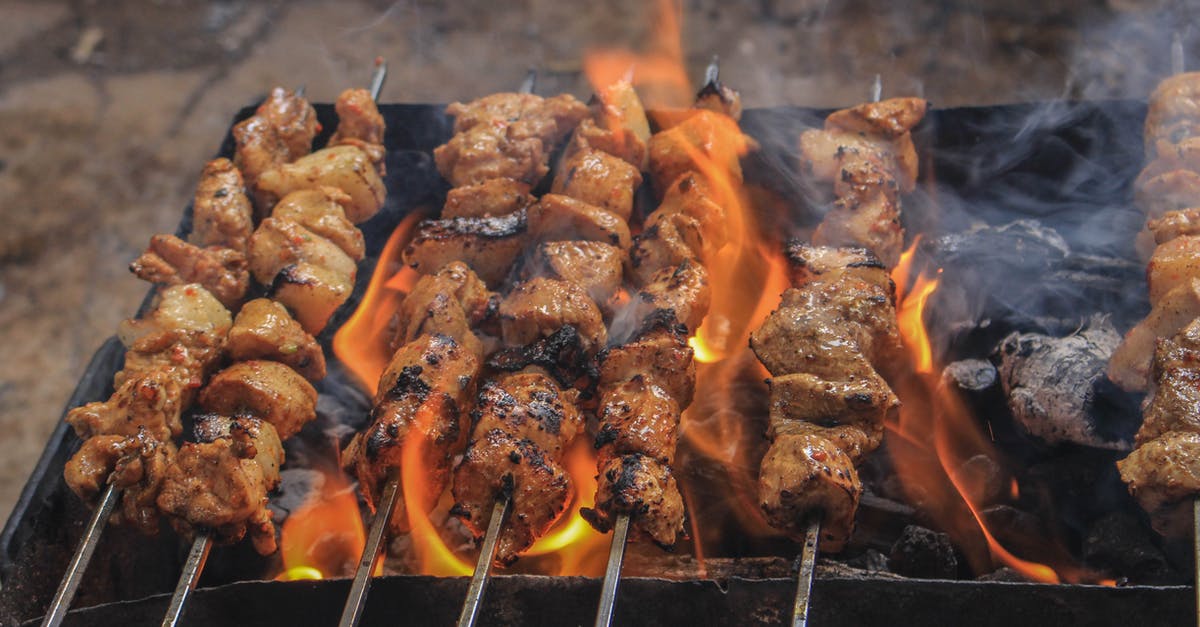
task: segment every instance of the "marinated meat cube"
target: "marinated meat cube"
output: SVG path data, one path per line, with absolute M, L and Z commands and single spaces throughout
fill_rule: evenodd
M 227 307 L 236 308 L 241 302 L 249 286 L 248 262 L 243 252 L 221 246 L 198 247 L 173 235 L 156 235 L 151 238 L 148 248 L 140 257 L 130 264 L 130 270 L 140 278 L 154 284 L 171 286 L 195 283 L 201 285 Z
M 837 552 L 843 548 L 853 528 L 855 514 L 863 489 L 850 457 L 830 440 L 813 434 L 782 434 L 775 439 L 762 460 L 758 490 L 760 505 L 771 525 L 786 532 L 797 540 L 803 540 L 806 528 L 806 517 L 812 512 L 818 512 L 821 517 L 820 545 L 823 551 Z
M 523 251 L 526 244 L 527 223 L 524 211 L 503 216 L 480 218 L 459 218 L 423 221 L 418 225 L 417 232 L 403 253 L 403 260 L 421 274 L 433 274 L 448 264 L 455 262 L 465 263 L 489 286 L 496 287 L 506 278 L 518 255 Z
M 547 242 L 539 245 L 530 259 L 523 267 L 521 276 L 525 280 L 540 276 L 576 284 L 583 288 L 591 299 L 604 308 L 620 289 L 625 255 L 622 250 L 614 246 L 600 242 L 580 240 Z
M 303 190 L 290 193 L 279 201 L 272 210 L 272 217 L 281 220 L 289 220 L 298 224 L 315 234 L 331 241 L 355 261 L 361 261 L 365 254 L 365 246 L 362 233 L 347 219 L 343 206 L 348 200 L 348 196 L 336 188 L 323 187 L 319 189 Z
M 573 152 L 561 165 L 551 187 L 552 193 L 568 196 L 614 213 L 623 221 L 628 221 L 632 214 L 635 194 L 642 181 L 642 177 L 638 169 L 618 157 L 596 150 L 584 148 Z
M 320 333 L 333 315 L 351 296 L 354 285 L 354 277 L 313 263 L 301 262 L 283 268 L 275 277 L 270 289 L 272 298 L 287 307 L 306 332 L 315 335 Z
M 250 416 L 271 423 L 281 439 L 287 439 L 299 432 L 302 427 L 316 417 L 317 392 L 302 376 L 286 365 L 271 361 L 252 360 L 236 363 L 214 375 L 199 396 L 200 407 L 209 412 L 234 417 Z
M 630 514 L 634 532 L 644 536 L 663 547 L 672 547 L 683 530 L 684 505 L 676 482 L 669 468 L 643 455 L 634 454 L 611 458 L 600 470 L 595 508 L 583 508 L 580 513 L 596 529 L 606 532 L 612 528 L 616 515 Z
M 536 198 L 530 194 L 529 184 L 508 178 L 495 178 L 454 188 L 448 191 L 441 215 L 442 219 L 457 218 L 477 218 L 506 215 L 522 211 L 536 202 Z
M 557 194 L 547 194 L 527 210 L 530 234 L 536 241 L 557 241 L 578 240 L 595 241 L 608 244 L 627 251 L 631 243 L 631 236 L 627 223 L 613 212 L 571 197 Z
M 549 335 L 562 327 L 570 325 L 576 328 L 584 342 L 585 351 L 593 353 L 603 348 L 607 341 L 607 331 L 600 311 L 595 303 L 579 285 L 540 277 L 517 285 L 500 304 L 499 314 L 504 342 L 510 346 L 522 346 Z
M 367 154 L 355 146 L 342 145 L 326 148 L 266 171 L 259 177 L 259 188 L 274 201 L 296 191 L 332 187 L 339 189 L 346 194 L 342 203 L 347 217 L 353 224 L 359 224 L 373 217 L 382 206 L 386 195 L 385 185 Z
M 228 335 L 227 349 L 233 361 L 245 361 L 261 359 L 279 362 L 292 368 L 311 381 L 323 379 L 326 373 L 326 363 L 321 346 L 287 311 L 283 305 L 270 299 L 260 298 L 246 303 L 239 312 Z
M 245 185 L 241 173 L 228 158 L 219 158 L 208 162 L 205 166 L 195 192 L 193 204 L 193 230 L 188 240 L 199 247 L 219 246 L 245 253 L 250 235 L 253 231 L 253 207 L 245 192 Z

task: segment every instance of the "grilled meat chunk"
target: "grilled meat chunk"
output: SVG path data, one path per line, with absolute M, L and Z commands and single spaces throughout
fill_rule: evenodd
M 1147 114 L 1144 125 L 1147 158 L 1155 155 L 1158 142 L 1163 141 L 1173 144 L 1196 134 L 1188 132 L 1200 119 L 1200 73 L 1191 72 L 1173 75 L 1163 80 L 1149 97 Z
M 120 505 L 111 520 L 117 524 L 128 524 L 147 535 L 155 535 L 159 528 L 159 514 L 155 501 L 163 479 L 177 450 L 171 440 L 161 441 L 145 430 L 139 430 L 136 434 L 128 436 L 116 435 L 100 435 L 84 440 L 80 448 L 67 462 L 64 468 L 64 478 L 69 488 L 85 502 L 93 502 L 110 482 L 122 490 Z
M 227 307 L 236 308 L 241 302 L 249 286 L 249 275 L 246 256 L 238 250 L 221 246 L 198 247 L 173 235 L 160 235 L 152 236 L 147 250 L 130 265 L 130 270 L 141 279 L 160 285 L 179 285 L 193 283 L 201 285 Z
M 638 311 L 648 313 L 654 310 L 671 310 L 677 319 L 688 328 L 689 332 L 694 334 L 707 315 L 711 302 L 711 289 L 708 283 L 708 273 L 702 264 L 690 259 L 685 259 L 676 267 L 664 267 L 650 277 L 650 281 L 637 292 L 637 298 L 639 302 Z
M 281 199 L 272 210 L 272 218 L 291 221 L 324 238 L 335 244 L 355 262 L 362 260 L 365 254 L 365 246 L 362 233 L 347 219 L 343 206 L 348 200 L 348 196 L 337 188 L 323 187 L 318 189 L 300 190 L 289 194 Z
M 830 439 L 813 434 L 782 434 L 773 441 L 762 461 L 759 482 L 760 504 L 770 524 L 796 538 L 804 538 L 806 522 L 804 515 L 809 512 L 819 512 L 822 517 L 821 532 L 821 549 L 832 552 L 840 551 L 848 540 L 858 502 L 862 493 L 862 486 L 850 457 Z
M 276 276 L 270 288 L 271 298 L 286 306 L 306 332 L 315 335 L 321 332 L 335 312 L 350 298 L 354 285 L 354 277 L 312 263 L 300 262 L 283 268 Z
M 553 379 L 535 367 L 522 372 L 502 376 L 483 385 L 474 412 L 473 439 L 455 473 L 453 488 L 456 503 L 453 511 L 480 537 L 486 530 L 494 502 L 499 498 L 511 498 L 509 521 L 502 531 L 496 562 L 505 565 L 510 564 L 539 537 L 544 535 L 565 510 L 571 496 L 570 480 L 561 466 L 562 451 L 583 428 L 583 418 L 574 405 L 575 392 L 564 392 Z
M 235 363 L 212 377 L 199 396 L 199 404 L 205 411 L 226 416 L 248 416 L 258 418 L 271 424 L 281 439 L 288 439 L 316 417 L 317 392 L 302 376 L 286 365 L 271 361 L 252 360 Z
M 657 229 L 665 222 L 670 222 L 672 228 L 691 251 L 693 256 L 706 263 L 711 261 L 715 255 L 728 241 L 726 212 L 709 189 L 702 176 L 695 172 L 689 172 L 682 175 L 667 188 L 660 205 L 646 220 L 646 230 Z
M 422 335 L 397 350 L 380 380 L 369 426 L 353 438 L 343 453 L 344 464 L 357 478 L 370 505 L 377 503 L 390 471 L 400 469 L 405 448 L 410 446 L 419 459 L 419 467 L 425 472 L 424 493 L 412 496 L 427 512 L 433 508 L 449 480 L 451 460 L 465 447 L 468 430 L 466 409 L 474 394 L 475 381 L 480 365 L 474 355 L 448 335 Z M 388 524 L 392 533 L 408 531 L 408 516 L 402 499 Z
M 310 381 L 316 381 L 325 377 L 327 364 L 320 344 L 293 319 L 284 306 L 270 299 L 260 298 L 248 302 L 241 308 L 229 332 L 226 347 L 233 361 L 268 360 L 282 363 L 295 370 Z
M 65 418 L 80 438 L 89 438 L 101 435 L 133 436 L 143 428 L 160 441 L 168 441 L 182 432 L 181 414 L 201 384 L 200 378 L 182 378 L 191 372 L 171 370 L 152 370 L 125 379 L 107 401 L 97 401 L 72 409 Z
M 643 179 L 638 168 L 617 157 L 598 150 L 584 148 L 573 152 L 561 165 L 551 187 L 553 193 L 567 196 L 614 213 L 623 221 L 629 220 L 633 210 L 634 196 Z
M 483 345 L 471 329 L 495 315 L 499 299 L 465 263 L 451 262 L 434 274 L 422 276 L 402 302 L 396 314 L 396 333 L 391 344 L 395 350 L 425 334 L 443 334 L 454 338 L 480 360 L 483 356 Z
M 631 236 L 627 223 L 613 212 L 571 197 L 558 194 L 547 194 L 527 210 L 529 229 L 532 236 L 536 241 L 557 241 L 576 240 L 595 241 L 608 244 L 627 251 L 631 243 Z
M 1146 226 L 1153 236 L 1154 245 L 1162 245 L 1180 236 L 1193 236 L 1200 235 L 1200 206 L 1186 209 L 1168 212 L 1158 219 L 1149 219 Z
M 924 117 L 928 108 L 928 102 L 920 98 L 907 97 L 890 99 L 860 104 L 856 106 L 836 111 L 828 116 L 826 123 L 827 128 L 834 127 L 847 131 L 890 138 L 901 137 L 910 132 Z
M 126 436 L 118 435 L 97 435 L 84 440 L 81 446 L 66 463 L 64 469 L 64 479 L 68 487 L 82 500 L 89 503 L 93 502 L 108 483 L 109 477 L 120 459 L 125 453 Z
M 1170 212 L 1200 206 L 1200 173 L 1186 169 L 1176 169 L 1148 176 L 1154 171 L 1148 170 L 1134 182 L 1134 203 L 1145 212 L 1150 219 L 1160 218 Z
M 508 178 L 532 185 L 543 179 L 549 169 L 546 162 L 553 147 L 588 114 L 586 107 L 568 94 L 547 99 L 530 94 L 492 94 L 468 104 L 454 103 L 447 108 L 447 113 L 455 117 L 454 135 L 449 142 L 435 149 L 434 155 L 439 171 L 455 187 L 498 178 Z
M 508 178 L 495 178 L 454 188 L 448 191 L 441 215 L 442 219 L 459 218 L 478 218 L 507 215 L 519 212 L 531 206 L 537 199 L 530 194 L 529 184 Z
M 602 242 L 579 240 L 546 242 L 538 245 L 533 255 L 522 268 L 521 279 L 528 280 L 539 276 L 576 284 L 583 288 L 591 299 L 603 309 L 620 289 L 625 255 L 621 249 Z
M 598 387 L 602 389 L 618 385 L 645 373 L 671 397 L 681 410 L 689 406 L 693 397 L 695 382 L 694 352 L 687 342 L 687 329 L 675 323 L 673 316 L 664 320 L 660 315 L 661 323 L 650 326 L 639 333 L 626 343 L 606 349 L 598 355 L 599 369 Z
M 490 286 L 497 287 L 507 275 L 515 260 L 526 245 L 526 217 L 524 211 L 502 216 L 479 218 L 458 218 L 422 221 L 418 226 L 417 232 L 403 253 L 404 261 L 422 274 L 432 274 L 448 264 L 457 261 L 463 262 Z
M 339 189 L 347 195 L 341 201 L 347 218 L 354 224 L 360 224 L 375 215 L 382 206 L 386 195 L 386 188 L 369 156 L 356 146 L 342 145 L 323 149 L 262 173 L 258 182 L 259 188 L 274 201 L 296 191 L 332 187 Z
M 700 172 L 711 178 L 715 176 L 734 187 L 739 187 L 742 181 L 742 174 L 739 159 L 749 148 L 749 142 L 741 132 L 735 120 L 726 115 L 708 110 L 695 110 L 685 119 L 669 129 L 655 134 L 649 141 L 649 166 L 652 180 L 661 199 L 667 188 L 681 176 L 690 172 Z
M 339 119 L 336 131 L 330 139 L 328 146 L 351 145 L 363 150 L 377 166 L 382 176 L 383 172 L 385 122 L 368 90 L 360 88 L 344 90 L 339 96 L 335 104 L 335 109 Z
M 274 200 L 269 193 L 264 193 L 259 187 L 259 180 L 262 174 L 282 164 L 291 162 L 310 151 L 312 141 L 319 129 L 315 111 L 305 99 L 281 88 L 275 88 L 251 117 L 235 125 L 233 132 L 236 145 L 234 162 L 244 177 L 247 188 L 251 191 L 259 217 L 267 214 Z
M 683 530 L 684 506 L 676 481 L 668 467 L 644 455 L 632 454 L 612 458 L 600 468 L 595 508 L 583 508 L 580 513 L 594 527 L 603 532 L 610 530 L 619 514 L 629 514 L 636 533 L 643 535 L 662 547 L 672 547 Z
M 607 331 L 599 308 L 578 284 L 539 277 L 516 286 L 500 304 L 499 314 L 504 342 L 511 346 L 530 344 L 539 338 L 547 336 L 564 326 L 574 326 L 579 332 L 587 352 L 594 353 L 604 347 L 607 341 Z
M 789 433 L 799 434 L 814 433 L 831 440 L 848 455 L 855 465 L 862 462 L 867 454 L 875 450 L 881 443 L 885 421 L 899 410 L 900 402 L 890 388 L 879 376 L 831 381 L 806 373 L 793 373 L 770 378 L 770 403 L 769 407 L 770 427 L 769 438 Z
M 157 498 L 158 508 L 168 516 L 173 527 L 183 536 L 190 537 L 200 530 L 211 533 L 215 542 L 235 543 L 249 533 L 256 551 L 266 556 L 276 550 L 275 532 L 270 512 L 267 508 L 267 493 L 279 484 L 279 467 L 285 459 L 279 437 L 269 423 L 250 417 L 232 418 L 211 415 L 197 418 L 197 442 L 184 443 L 168 470 Z
M 219 158 L 206 163 L 196 190 L 193 203 L 193 230 L 188 239 L 192 243 L 200 247 L 219 246 L 245 253 L 249 237 L 253 230 L 253 208 L 245 192 L 245 185 L 241 173 L 228 158 Z
M 573 137 L 571 150 L 586 147 L 601 151 L 625 160 L 640 171 L 646 168 L 647 146 L 651 134 L 648 120 L 642 102 L 631 84 L 627 81 L 618 81 L 598 90 L 592 107 L 592 116 L 580 122 Z
M 1128 332 L 1110 358 L 1107 373 L 1109 379 L 1127 391 L 1144 391 L 1148 388 L 1156 338 L 1171 337 L 1200 315 L 1200 279 L 1194 279 L 1176 287 L 1162 296 L 1158 302 L 1154 303 L 1149 314 Z
M 622 382 L 604 387 L 600 400 L 600 427 L 596 437 L 596 444 L 605 458 L 635 453 L 644 455 L 667 467 L 673 464 L 681 410 L 678 403 L 653 377 L 639 374 Z
M 331 241 L 314 233 L 294 220 L 272 217 L 264 220 L 251 238 L 249 260 L 251 272 L 259 283 L 270 285 L 284 268 L 303 262 L 329 270 L 352 284 L 357 272 L 355 261 Z
M 453 489 L 456 502 L 453 511 L 478 538 L 484 534 L 490 522 L 495 501 L 502 496 L 510 496 L 510 510 L 506 523 L 501 529 L 494 562 L 502 566 L 509 566 L 560 518 L 571 498 L 571 484 L 569 476 L 559 463 L 529 439 L 521 439 L 501 429 L 493 429 L 482 433 L 466 450 L 462 462 L 455 471 Z
M 132 346 L 140 339 L 148 336 L 170 331 L 191 332 L 223 337 L 233 323 L 230 313 L 215 297 L 201 286 L 193 284 L 166 287 L 157 294 L 150 313 L 140 319 L 123 321 L 118 327 L 118 337 L 127 348 Z

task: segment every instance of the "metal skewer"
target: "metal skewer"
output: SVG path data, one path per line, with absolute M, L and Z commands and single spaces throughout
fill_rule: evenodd
M 798 573 L 797 590 L 793 606 L 792 621 L 793 627 L 806 627 L 807 623 L 811 597 L 811 592 L 818 549 L 820 526 L 820 513 L 810 513 L 806 522 L 804 544 L 802 549 Z
M 178 625 L 183 613 L 186 601 L 191 591 L 195 589 L 212 547 L 212 541 L 207 533 L 196 536 L 189 553 L 188 557 L 161 625 L 165 627 L 174 627 Z
M 495 503 L 489 524 L 458 623 L 458 627 L 473 627 L 480 608 L 482 599 L 489 577 L 490 568 L 493 561 L 500 531 L 507 515 L 511 498 L 506 496 Z
M 607 627 L 611 624 L 614 612 L 617 590 L 620 579 L 620 574 L 629 532 L 630 518 L 629 514 L 620 514 L 617 518 L 614 526 L 607 565 L 603 582 L 598 612 L 595 623 L 596 627 Z
M 399 499 L 399 479 L 397 471 L 393 470 L 384 488 L 380 505 L 376 511 L 362 555 L 339 623 L 339 627 L 353 627 L 360 621 L 372 579 L 372 572 L 381 548 L 388 522 Z
M 94 511 L 63 579 L 41 624 L 44 627 L 56 627 L 61 624 L 68 611 L 92 556 L 104 531 L 106 523 L 119 500 L 122 490 L 114 485 L 109 483 Z
M 525 94 L 532 94 L 536 88 L 538 72 L 535 68 L 530 68 L 518 89 L 518 93 Z

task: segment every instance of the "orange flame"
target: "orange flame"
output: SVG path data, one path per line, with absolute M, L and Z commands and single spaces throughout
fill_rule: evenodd
M 911 375 L 897 377 L 896 390 L 903 404 L 896 422 L 888 424 L 889 448 L 898 475 L 909 499 L 934 518 L 938 525 L 950 534 L 976 572 L 988 572 L 998 563 L 1008 566 L 1030 580 L 1055 583 L 1065 580 L 1070 582 L 1097 581 L 1096 575 L 1078 566 L 1064 548 L 1047 538 L 1022 538 L 1022 544 L 1046 564 L 1019 557 L 1002 544 L 989 527 L 982 512 L 990 503 L 978 502 L 983 497 L 960 470 L 968 460 L 983 455 L 999 465 L 1003 460 L 961 398 L 941 385 L 941 369 L 935 362 L 923 316 L 928 299 L 937 290 L 938 280 L 921 273 L 908 289 L 915 241 L 892 274 L 903 297 L 898 308 L 898 324 L 912 367 Z M 1008 495 L 1015 499 L 1019 494 L 1015 478 L 1011 478 Z
M 596 49 L 585 55 L 583 69 L 591 85 L 602 87 L 627 79 L 636 87 L 647 110 L 665 111 L 689 106 L 695 93 L 688 76 L 683 54 L 681 32 L 681 10 L 677 0 L 659 0 L 656 4 L 655 28 L 645 50 L 640 54 L 624 49 Z
M 354 488 L 338 473 L 324 473 L 321 487 L 308 497 L 305 503 L 288 517 L 281 530 L 281 556 L 284 570 L 277 578 L 283 580 L 310 579 L 345 576 L 352 574 L 365 545 L 365 533 Z M 381 563 L 375 572 L 382 573 Z

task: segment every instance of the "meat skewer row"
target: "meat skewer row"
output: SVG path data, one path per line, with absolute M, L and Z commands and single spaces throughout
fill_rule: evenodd
M 675 125 L 652 136 L 647 143 L 647 163 L 661 204 L 647 216 L 644 229 L 631 246 L 627 275 L 636 289 L 628 306 L 618 316 L 615 344 L 600 354 L 598 387 L 600 427 L 595 444 L 599 452 L 596 506 L 581 513 L 596 528 L 605 532 L 629 518 L 638 537 L 645 537 L 663 547 L 673 546 L 683 529 L 684 507 L 672 470 L 681 412 L 691 403 L 695 381 L 693 352 L 686 339 L 697 329 L 707 313 L 711 297 L 705 265 L 726 242 L 724 210 L 711 193 L 698 158 L 717 163 L 730 182 L 742 179 L 738 158 L 741 146 L 725 145 L 734 140 L 743 141 L 733 116 L 740 111 L 739 98 L 714 80 L 701 91 L 693 110 Z M 617 533 L 613 543 L 624 543 Z M 612 609 L 602 602 L 602 611 Z
M 620 229 L 633 211 L 633 198 L 642 177 L 636 164 L 644 161 L 648 125 L 641 104 L 628 82 L 609 87 L 598 94 L 590 116 L 582 120 L 574 132 L 551 187 L 551 192 L 529 209 L 535 227 L 529 235 L 540 242 L 517 274 L 520 282 L 500 304 L 501 333 L 506 344 L 520 353 L 568 351 L 577 355 L 591 356 L 608 342 L 602 315 L 620 288 L 624 251 L 599 229 L 573 229 L 582 216 L 594 216 Z M 577 390 L 569 389 L 576 375 L 555 364 L 556 377 L 510 352 L 488 364 L 511 374 L 501 374 L 482 386 L 475 414 L 473 438 L 454 478 L 455 511 L 480 538 L 498 513 L 503 517 L 511 506 L 514 515 L 499 533 L 495 564 L 508 565 L 550 528 L 565 510 L 571 496 L 570 480 L 562 466 L 562 453 L 582 428 L 583 417 L 575 405 Z M 480 560 L 479 578 L 493 562 L 492 555 Z M 574 239 L 579 233 L 601 237 L 597 239 Z M 561 357 L 551 357 L 550 363 L 568 361 Z M 629 242 L 627 227 L 623 230 L 626 248 Z M 608 151 L 621 151 L 621 158 Z
M 706 317 L 711 298 L 706 266 L 726 242 L 726 215 L 709 184 L 741 185 L 740 157 L 749 144 L 736 125 L 741 109 L 739 95 L 719 85 L 715 61 L 692 109 L 647 141 L 647 162 L 660 204 L 647 218 L 643 229 L 631 246 L 627 274 L 636 290 L 614 324 L 614 344 L 599 357 L 600 430 L 595 443 L 599 453 L 595 507 L 580 512 L 598 531 L 614 531 L 595 624 L 608 626 L 612 618 L 629 529 L 663 547 L 673 546 L 683 529 L 684 506 L 672 469 L 681 413 L 691 403 L 695 382 L 693 351 L 686 341 Z
M 1145 127 L 1147 165 L 1135 183 L 1135 201 L 1147 214 L 1146 228 L 1139 237 L 1138 245 L 1143 251 L 1156 243 L 1147 268 L 1151 313 L 1128 332 L 1109 362 L 1108 377 L 1128 390 L 1149 390 L 1142 406 L 1144 421 L 1135 437 L 1135 450 L 1117 464 L 1122 479 L 1141 506 L 1149 513 L 1153 529 L 1168 537 L 1186 537 L 1200 526 L 1200 484 L 1197 463 L 1200 458 L 1200 413 L 1197 409 L 1195 381 L 1200 374 L 1200 254 L 1200 230 L 1195 227 L 1200 205 L 1200 164 L 1194 159 L 1200 144 L 1200 108 L 1196 107 L 1200 91 L 1200 73 L 1183 73 L 1179 66 L 1175 75 L 1165 79 L 1151 95 Z M 1181 43 L 1175 41 L 1176 57 L 1182 61 Z M 1194 537 L 1196 554 L 1200 558 L 1200 536 Z M 1200 609 L 1200 592 L 1197 588 L 1197 605 Z

